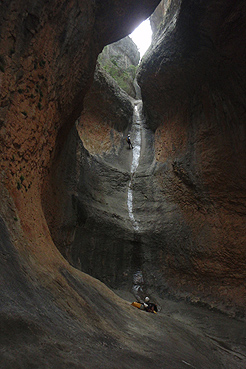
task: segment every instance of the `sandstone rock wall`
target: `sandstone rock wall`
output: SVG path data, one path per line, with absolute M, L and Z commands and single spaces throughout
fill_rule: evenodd
M 84 109 L 68 138 L 59 160 L 52 170 L 52 177 L 53 192 L 48 185 L 42 200 L 45 214 L 54 242 L 64 256 L 76 267 L 104 281 L 112 281 L 112 274 L 114 280 L 119 280 L 126 268 L 121 267 L 122 271 L 119 271 L 119 262 L 126 263 L 131 252 L 126 250 L 130 248 L 129 240 L 124 240 L 129 221 L 126 205 L 126 190 L 129 179 L 129 162 L 127 158 L 127 147 L 125 138 L 132 121 L 133 105 L 129 97 L 105 71 L 98 64 L 94 77 L 94 81 L 84 100 Z M 117 258 L 112 255 L 118 255 L 122 252 L 128 255 L 123 258 Z M 104 260 L 105 266 L 99 260 Z
M 55 367 L 63 368 L 100 367 L 111 368 L 116 359 L 126 366 L 139 368 L 153 363 L 154 350 L 156 368 L 165 362 L 179 369 L 182 358 L 195 358 L 194 366 L 223 368 L 228 362 L 227 357 L 220 359 L 217 345 L 211 351 L 212 343 L 186 329 L 185 342 L 179 324 L 172 335 L 165 329 L 168 317 L 157 320 L 139 314 L 98 281 L 70 266 L 61 253 L 78 268 L 86 267 L 88 272 L 111 284 L 129 287 L 130 276 L 126 273 L 140 267 L 150 291 L 184 297 L 194 302 L 207 303 L 243 317 L 245 309 L 245 13 L 245 1 L 172 1 L 169 15 L 150 56 L 145 57 L 139 77 L 147 119 L 143 131 L 143 149 L 139 168 L 132 182 L 136 200 L 133 206 L 136 218 L 141 225 L 139 234 L 133 231 L 126 212 L 126 184 L 130 178 L 128 151 L 124 151 L 123 138 L 129 126 L 129 101 L 108 91 L 110 84 L 99 98 L 97 83 L 92 89 L 82 114 L 84 98 L 92 82 L 97 56 L 105 45 L 127 35 L 140 21 L 149 16 L 159 1 L 69 1 L 61 0 L 13 1 L 0 2 L 0 81 L 1 93 L 0 110 L 1 200 L 0 204 L 1 300 L 1 365 L 7 367 Z M 240 364 L 246 355 L 236 353 L 237 363 L 232 352 L 229 368 Z M 120 113 L 110 108 L 111 95 L 115 106 L 123 100 L 125 108 Z M 74 126 L 80 116 L 78 132 Z M 174 350 L 178 339 L 180 351 Z M 99 74 L 95 83 L 104 78 Z
M 92 81 L 97 56 L 107 42 L 112 42 L 126 35 L 143 18 L 151 13 L 158 2 L 138 1 L 123 7 L 120 1 L 108 1 L 103 8 L 101 2 L 88 1 L 82 2 L 52 1 L 48 2 L 40 0 L 34 3 L 21 1 L 17 3 L 13 1 L 1 2 L 1 42 L 0 46 L 1 102 L 1 140 L 1 178 L 2 196 L 1 211 L 18 239 L 21 228 L 32 244 L 36 242 L 42 250 L 43 245 L 53 248 L 43 213 L 41 201 L 41 188 L 44 180 L 49 183 L 48 176 L 52 163 L 58 160 L 62 145 L 66 140 L 69 130 L 79 116 L 83 107 L 83 98 Z M 8 202 L 13 202 L 12 210 L 7 206 Z M 17 247 L 23 248 L 17 242 Z
M 245 222 L 246 202 L 244 185 L 246 180 L 245 161 L 246 157 L 245 132 L 245 93 L 242 86 L 245 82 L 245 49 L 243 45 L 245 37 L 245 6 L 243 2 L 213 1 L 197 3 L 192 1 L 184 1 L 170 9 L 169 16 L 149 54 L 143 61 L 138 78 L 142 91 L 148 126 L 155 132 L 155 158 L 156 168 L 150 193 L 155 189 L 154 204 L 159 204 L 159 224 L 152 227 L 157 242 L 150 253 L 150 268 L 152 260 L 157 260 L 157 268 L 164 279 L 172 281 L 184 294 L 196 291 L 198 295 L 212 302 L 226 301 L 230 305 L 238 304 L 243 311 L 245 288 L 243 281 L 245 277 Z
M 190 301 L 206 303 L 243 316 L 245 291 L 243 283 L 244 278 L 245 212 L 245 196 L 243 185 L 245 179 L 244 102 L 243 93 L 235 73 L 243 70 L 243 57 L 239 58 L 235 48 L 234 59 L 226 59 L 224 53 L 227 48 L 211 38 L 215 31 L 211 28 L 214 21 L 210 19 L 210 7 L 175 1 L 170 4 L 167 14 L 150 53 L 144 58 L 139 75 L 139 81 L 142 87 L 146 121 L 142 130 L 142 143 L 140 165 L 132 181 L 134 200 L 134 214 L 140 226 L 138 234 L 132 229 L 126 207 L 129 178 L 130 158 L 124 151 L 124 136 L 129 128 L 131 108 L 122 111 L 119 106 L 122 102 L 126 108 L 130 102 L 121 98 L 117 101 L 117 88 L 104 80 L 101 74 L 97 75 L 92 89 L 85 99 L 85 109 L 79 120 L 78 128 L 80 141 L 75 131 L 59 162 L 54 163 L 59 175 L 53 170 L 54 187 L 62 182 L 62 168 L 68 168 L 68 174 L 65 174 L 67 186 L 52 199 L 47 194 L 48 204 L 61 202 L 60 206 L 46 213 L 53 238 L 61 251 L 72 264 L 107 283 L 111 287 L 131 288 L 134 270 L 140 269 L 144 276 L 146 291 L 156 291 L 160 294 L 186 298 Z M 227 14 L 228 19 L 239 11 L 221 2 L 218 6 L 216 14 Z M 228 88 L 235 83 L 239 84 L 238 90 Z M 234 29 L 235 35 L 241 30 L 239 21 L 239 30 Z M 221 29 L 227 28 L 225 19 Z M 58 222 L 54 214 L 61 214 Z M 214 37 L 220 35 L 218 27 Z
M 70 130 L 83 110 L 83 99 L 92 82 L 97 56 L 105 45 L 127 35 L 139 21 L 150 15 L 159 1 L 136 1 L 124 4 L 120 1 L 72 1 L 59 0 L 15 1 L 0 1 L 0 134 L 1 178 L 0 189 L 1 237 L 0 241 L 1 263 L 1 366 L 6 368 L 54 366 L 62 368 L 88 366 L 91 362 L 91 355 L 84 355 L 92 346 L 92 342 L 82 349 L 80 359 L 78 353 L 70 354 L 79 337 L 86 337 L 85 331 L 93 329 L 106 333 L 107 329 L 106 317 L 101 319 L 95 311 L 101 301 L 109 294 L 108 307 L 115 298 L 115 304 L 121 304 L 120 300 L 98 281 L 93 280 L 71 268 L 54 245 L 44 213 L 41 199 L 49 186 L 51 196 L 56 197 L 61 188 L 58 182 L 54 184 L 49 176 L 51 168 L 58 162 Z M 106 367 L 110 367 L 112 350 Z M 95 305 L 91 300 L 95 297 Z M 104 360 L 102 355 L 99 362 Z M 83 356 L 84 363 L 80 364 Z M 85 294 L 89 300 L 84 299 Z

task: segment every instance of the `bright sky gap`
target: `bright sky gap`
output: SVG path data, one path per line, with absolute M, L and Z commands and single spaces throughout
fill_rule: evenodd
M 152 32 L 149 19 L 148 19 L 143 22 L 129 35 L 134 42 L 137 46 L 139 50 L 140 54 L 140 58 L 142 58 L 144 54 L 147 50 L 151 43 L 152 37 Z

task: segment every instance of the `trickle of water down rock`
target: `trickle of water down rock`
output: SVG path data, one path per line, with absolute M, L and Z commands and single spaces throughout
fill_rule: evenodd
M 141 131 L 143 119 L 142 112 L 142 100 L 137 100 L 134 102 L 133 119 L 133 123 L 131 133 L 133 147 L 132 152 L 131 174 L 128 189 L 127 204 L 129 216 L 134 232 L 136 235 L 139 233 L 141 225 L 139 223 L 136 219 L 134 214 L 133 201 L 134 197 L 132 185 L 133 179 L 139 165 L 140 158 L 141 152 Z M 132 291 L 136 298 L 140 300 L 143 293 L 144 280 L 142 270 L 136 270 L 133 275 L 133 284 Z
M 131 177 L 128 188 L 128 192 L 127 203 L 129 215 L 130 220 L 131 220 L 134 231 L 138 232 L 139 230 L 139 225 L 135 218 L 133 211 L 133 199 L 132 180 L 135 173 L 138 167 L 140 158 L 141 150 L 141 126 L 142 118 L 140 113 L 142 105 L 142 101 L 138 99 L 135 103 L 133 117 L 133 124 L 131 134 L 133 146 L 133 151 L 131 167 Z

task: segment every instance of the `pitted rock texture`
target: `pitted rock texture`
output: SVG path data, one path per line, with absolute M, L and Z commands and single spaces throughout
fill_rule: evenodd
M 106 43 L 116 41 L 131 31 L 135 24 L 152 12 L 159 1 L 137 1 L 123 5 L 121 1 L 107 1 L 102 8 L 102 2 L 89 0 L 84 2 L 66 1 L 40 1 L 33 3 L 9 1 L 1 2 L 0 18 L 1 22 L 0 69 L 1 96 L 0 115 L 1 190 L 2 196 L 1 210 L 11 229 L 16 233 L 15 238 L 19 239 L 21 233 L 30 240 L 30 251 L 35 243 L 41 248 L 46 247 L 53 249 L 53 245 L 42 209 L 41 196 L 43 181 L 47 179 L 52 163 L 56 161 L 70 129 L 75 123 L 83 108 L 83 99 L 91 83 L 98 54 Z M 23 250 L 29 249 L 17 242 L 16 247 Z
M 60 254 L 54 244 L 43 211 L 41 197 L 44 178 L 48 181 L 48 176 L 52 163 L 56 161 L 70 129 L 75 123 L 83 108 L 83 98 L 92 82 L 97 56 L 105 45 L 127 35 L 140 20 L 150 15 L 159 1 L 136 1 L 124 4 L 119 1 L 107 1 L 103 12 L 101 1 L 25 1 L 9 1 L 0 2 L 0 86 L 1 90 L 0 111 L 1 198 L 0 207 L 2 221 L 1 228 L 1 330 L 1 367 L 52 367 L 81 367 L 91 361 L 88 355 L 88 362 L 82 363 L 76 356 L 74 363 L 69 354 L 64 361 L 61 344 L 70 328 L 77 337 L 83 335 L 83 326 L 93 325 L 92 321 L 82 323 L 81 317 L 85 316 L 85 309 L 93 318 L 93 307 L 89 308 L 90 302 L 83 299 L 84 292 L 78 292 L 74 284 L 68 281 L 66 272 L 74 276 L 77 273 Z M 102 296 L 111 292 L 101 285 L 94 284 L 93 290 L 101 290 Z M 54 354 L 40 354 L 40 347 L 49 347 Z M 71 318 L 71 326 L 62 333 L 58 330 Z M 80 274 L 78 285 L 82 285 L 87 277 Z M 116 305 L 122 302 L 112 294 L 117 301 Z M 54 339 L 50 347 L 52 331 Z

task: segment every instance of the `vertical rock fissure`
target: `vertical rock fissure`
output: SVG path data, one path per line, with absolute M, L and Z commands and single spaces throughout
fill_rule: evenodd
M 134 176 L 136 172 L 139 165 L 141 152 L 142 132 L 142 100 L 135 100 L 134 103 L 133 118 L 133 122 L 131 130 L 131 137 L 133 146 L 132 153 L 131 174 L 128 189 L 127 203 L 128 209 L 129 218 L 133 227 L 134 235 L 132 262 L 133 262 L 133 281 L 132 292 L 139 302 L 142 296 L 144 283 L 143 274 L 141 267 L 142 262 L 141 259 L 141 246 L 140 225 L 138 219 L 137 221 L 134 214 L 133 199 L 134 201 L 133 190 L 133 184 Z
M 133 123 L 131 133 L 131 137 L 133 145 L 132 155 L 131 172 L 131 178 L 129 182 L 128 189 L 127 204 L 129 217 L 135 232 L 139 232 L 139 224 L 134 215 L 133 208 L 133 192 L 132 183 L 134 175 L 138 167 L 140 158 L 141 148 L 141 115 L 140 113 L 142 104 L 142 100 L 135 100 L 134 104 Z

